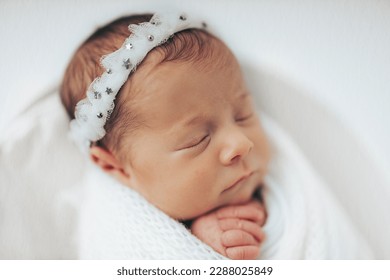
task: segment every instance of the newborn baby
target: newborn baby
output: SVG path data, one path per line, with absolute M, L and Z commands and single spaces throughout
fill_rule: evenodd
M 265 223 L 266 213 L 258 197 L 266 173 L 269 160 L 269 150 L 266 138 L 254 109 L 252 98 L 246 87 L 237 61 L 232 53 L 222 41 L 204 30 L 191 28 L 176 33 L 162 44 L 154 47 L 130 74 L 116 96 L 114 109 L 110 108 L 108 117 L 98 112 L 97 118 L 106 118 L 104 137 L 92 141 L 88 151 L 92 160 L 105 172 L 111 175 L 125 185 L 137 191 L 153 204 L 171 217 L 188 225 L 192 233 L 219 253 L 233 259 L 255 259 L 259 254 L 260 244 L 264 238 L 261 227 Z M 119 49 L 130 34 L 128 25 L 151 21 L 155 25 L 160 24 L 151 20 L 151 14 L 121 18 L 99 29 L 81 45 L 74 55 L 66 71 L 61 88 L 61 99 L 71 118 L 79 117 L 75 110 L 77 103 L 85 98 L 90 84 L 104 72 L 110 73 L 112 69 L 104 69 L 99 63 L 101 57 Z M 102 94 L 112 95 L 112 89 L 107 87 L 104 93 L 91 90 L 97 100 L 102 98 Z M 127 69 L 132 65 L 129 60 L 124 60 L 122 66 Z M 138 47 L 127 43 L 128 50 Z M 181 22 L 188 19 L 184 16 L 180 16 Z M 148 40 L 153 41 L 153 36 L 149 35 Z

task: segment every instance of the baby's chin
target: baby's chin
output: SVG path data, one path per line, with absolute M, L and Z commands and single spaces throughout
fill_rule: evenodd
M 244 204 L 252 200 L 254 196 L 254 193 L 259 189 L 262 184 L 262 180 L 258 178 L 252 178 L 254 179 L 246 185 L 242 187 L 244 188 L 238 190 L 237 192 L 230 194 L 224 200 L 223 206 L 238 204 Z
M 167 209 L 162 209 L 166 214 L 175 219 L 181 221 L 185 221 L 192 220 L 217 209 L 221 207 L 232 205 L 243 204 L 250 202 L 253 198 L 256 191 L 260 188 L 261 184 L 260 179 L 255 178 L 242 188 L 234 192 L 230 193 L 226 195 L 221 194 L 221 197 L 213 203 L 199 207 L 194 207 L 190 210 L 191 209 L 185 209 L 188 211 L 184 211 L 181 208 L 180 211 L 170 211 Z M 190 207 L 187 204 L 186 207 Z
M 236 195 L 236 196 L 229 200 L 229 202 L 225 204 L 227 205 L 244 204 L 249 202 L 253 198 L 256 188 L 253 188 L 246 190 Z

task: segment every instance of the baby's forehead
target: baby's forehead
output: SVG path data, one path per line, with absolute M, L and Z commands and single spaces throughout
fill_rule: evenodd
M 236 62 L 236 59 L 230 50 L 223 42 L 218 39 L 213 38 L 208 42 L 207 47 L 203 47 L 202 51 L 199 50 L 200 46 L 196 44 L 192 44 L 181 50 L 177 50 L 177 53 L 171 52 L 167 53 L 166 47 L 158 47 L 150 52 L 139 66 L 138 69 L 147 68 L 150 70 L 156 69 L 160 66 L 169 62 L 174 62 L 180 64 L 187 64 L 196 67 L 203 67 L 207 72 L 207 67 L 216 66 L 223 67 L 221 66 L 226 66 L 230 63 Z M 176 64 L 169 64 L 174 68 Z
M 142 64 L 128 81 L 128 91 L 132 92 L 131 97 L 135 103 L 138 98 L 146 99 L 151 96 L 151 93 L 155 93 L 160 91 L 161 87 L 167 84 L 175 84 L 179 87 L 185 84 L 187 80 L 193 80 L 198 77 L 198 83 L 203 84 L 214 80 L 214 75 L 209 75 L 209 73 L 222 72 L 228 73 L 233 72 L 240 73 L 235 76 L 235 80 L 231 80 L 231 76 L 227 75 L 221 78 L 226 80 L 221 86 L 230 83 L 235 83 L 239 92 L 245 86 L 241 76 L 240 66 L 235 58 L 229 50 L 220 46 L 221 52 L 217 52 L 207 57 L 195 60 L 185 61 L 187 60 L 164 61 L 160 53 L 156 52 L 150 54 L 143 64 Z M 190 75 L 196 73 L 204 73 L 204 75 L 194 76 Z M 180 68 L 182 71 L 174 71 Z M 200 84 L 196 84 L 192 85 L 196 87 Z
M 162 67 L 166 68 L 174 68 L 178 65 L 182 65 L 184 64 L 202 71 L 208 72 L 214 68 L 240 68 L 236 58 L 227 46 L 221 41 L 214 38 L 208 45 L 208 51 L 202 54 L 186 57 L 187 56 L 179 57 L 176 59 L 167 58 L 167 54 L 164 52 L 164 48 L 157 48 L 151 51 L 146 57 L 142 63 L 138 66 L 136 71 L 131 75 L 128 82 L 132 84 L 133 87 L 147 87 L 153 85 L 152 81 L 148 78 L 158 72 Z M 158 75 L 168 75 L 167 79 L 169 79 L 169 75 L 165 72 L 159 72 Z
M 214 65 L 210 66 L 210 72 L 199 69 L 199 66 L 192 63 L 184 62 L 167 62 L 160 65 L 153 70 L 145 69 L 139 76 L 134 78 L 135 83 L 143 83 L 138 87 L 138 93 L 132 94 L 128 101 L 139 116 L 146 124 L 151 119 L 159 123 L 166 122 L 172 124 L 178 122 L 189 114 L 210 115 L 222 106 L 230 107 L 236 110 L 242 106 L 241 97 L 247 93 L 246 88 L 239 71 L 232 66 L 232 70 L 227 67 L 220 69 Z

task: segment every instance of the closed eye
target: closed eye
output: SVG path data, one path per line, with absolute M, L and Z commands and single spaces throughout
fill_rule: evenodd
M 208 134 L 204 136 L 204 137 L 192 144 L 190 144 L 183 148 L 183 149 L 187 149 L 194 148 L 198 146 L 204 142 L 209 138 L 209 135 Z
M 251 113 L 249 114 L 235 119 L 236 122 L 241 122 L 245 121 L 249 119 L 253 116 L 253 113 Z

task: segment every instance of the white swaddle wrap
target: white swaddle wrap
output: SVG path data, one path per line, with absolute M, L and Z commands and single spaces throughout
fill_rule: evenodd
M 347 259 L 372 258 L 371 252 L 359 233 L 352 225 L 345 213 L 312 170 L 300 152 L 286 135 L 266 116 L 261 118 L 273 150 L 273 158 L 267 178 L 264 196 L 268 214 L 268 218 L 264 228 L 266 239 L 262 245 L 260 259 Z M 85 190 L 85 202 L 81 209 L 81 215 L 79 231 L 80 249 L 79 256 L 83 259 L 225 259 L 215 251 L 192 235 L 183 225 L 167 216 L 134 191 L 118 183 L 92 166 L 86 179 L 89 181 Z
M 264 229 L 267 238 L 261 248 L 261 259 L 372 259 L 373 255 L 371 249 L 360 233 L 351 222 L 344 210 L 326 186 L 316 174 L 299 150 L 285 133 L 273 122 L 263 115 L 263 123 L 273 150 L 273 158 L 271 162 L 269 174 L 266 178 L 266 189 L 264 195 L 268 216 Z
M 141 195 L 127 187 L 123 186 L 96 169 L 91 171 L 89 179 L 97 184 L 88 182 L 86 203 L 82 208 L 80 231 L 81 236 L 80 243 L 80 258 L 85 259 L 221 259 L 225 258 L 200 241 L 187 230 L 185 226 L 166 215 L 144 199 Z

